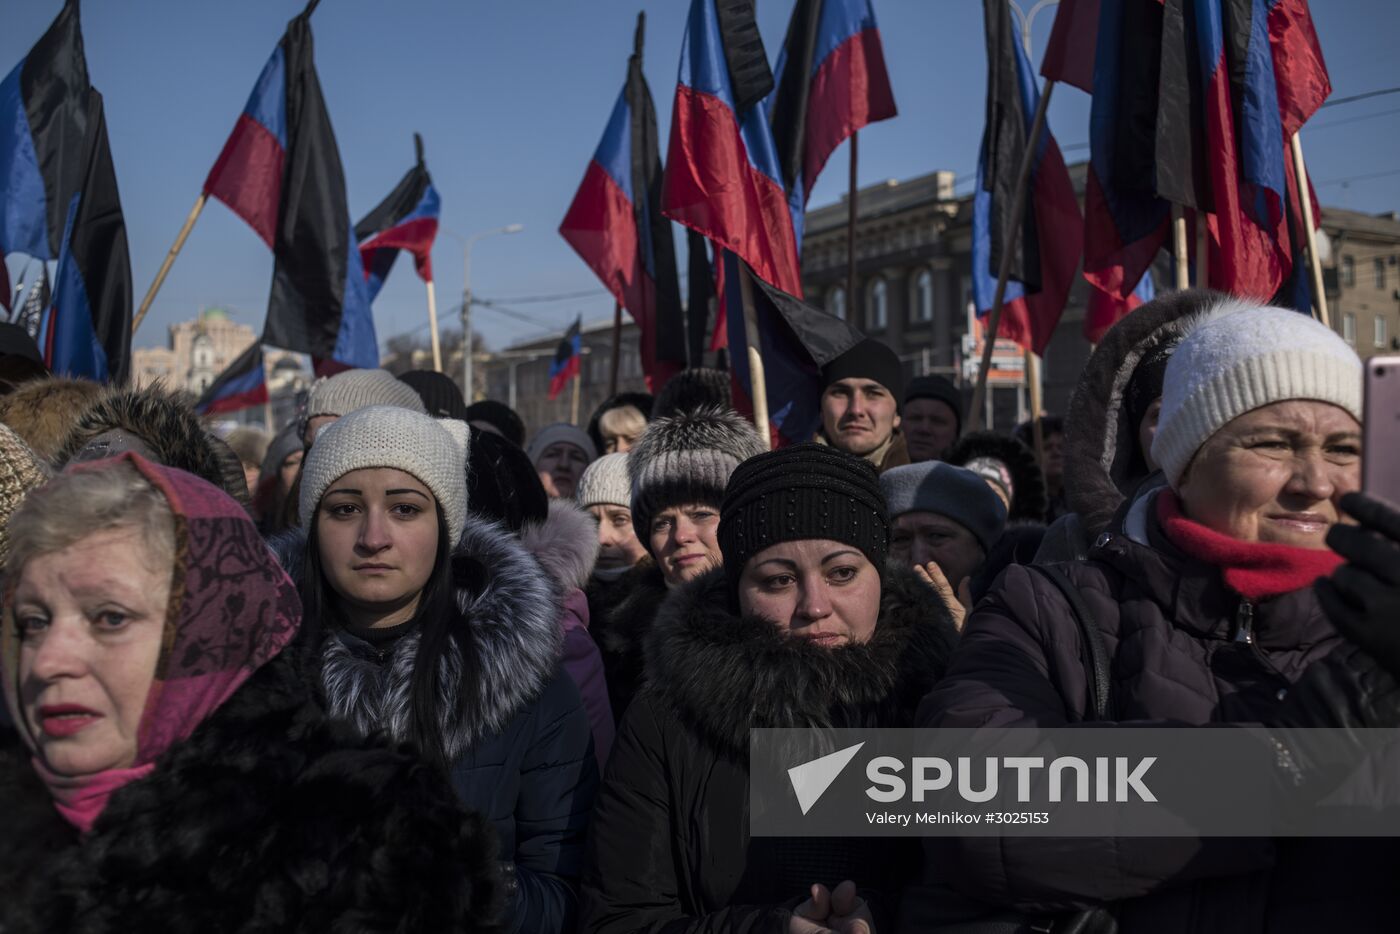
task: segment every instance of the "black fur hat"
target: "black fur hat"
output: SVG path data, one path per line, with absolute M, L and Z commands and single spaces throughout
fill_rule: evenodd
M 733 409 L 732 392 L 729 373 L 717 369 L 696 367 L 682 370 L 671 377 L 657 395 L 651 409 L 651 419 L 669 417 L 703 408 Z
M 988 431 L 978 431 L 964 436 L 952 447 L 945 461 L 956 466 L 967 466 L 973 461 L 987 459 L 1004 465 L 1010 477 L 1012 487 L 1008 522 L 1026 521 L 1043 522 L 1047 508 L 1047 501 L 1044 477 L 1032 451 L 1016 439 Z
M 151 458 L 161 464 L 193 474 L 221 489 L 247 506 L 248 494 L 241 469 L 233 470 L 238 458 L 230 452 L 224 456 L 188 403 L 159 384 L 147 388 L 121 390 L 99 398 L 79 416 L 53 459 L 59 471 L 72 461 L 104 456 L 99 449 L 86 450 L 104 434 L 119 431 L 140 441 L 150 450 Z M 226 459 L 230 466 L 225 470 Z

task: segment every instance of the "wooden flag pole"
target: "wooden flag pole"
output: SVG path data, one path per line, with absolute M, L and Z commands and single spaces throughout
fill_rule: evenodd
M 1314 306 L 1318 320 L 1326 326 L 1331 327 L 1320 259 L 1316 247 L 1315 219 L 1313 214 L 1309 184 L 1301 145 L 1300 134 L 1294 133 L 1290 142 L 1307 243 Z
M 622 307 L 620 302 L 615 301 L 612 341 L 610 388 L 609 393 L 610 397 L 617 395 L 619 384 L 620 350 L 622 319 Z
M 426 280 L 426 286 L 430 333 L 434 370 L 439 373 L 443 372 L 437 316 L 434 281 Z
M 174 242 L 157 273 L 156 277 L 142 301 L 132 323 L 132 334 L 139 328 L 155 297 L 205 205 L 208 197 L 206 193 L 201 192 L 185 221 Z
M 762 357 L 757 347 L 759 336 L 751 282 L 747 266 L 741 262 L 737 264 L 742 305 L 742 312 L 753 396 L 752 400 L 755 426 L 762 440 L 765 450 L 771 448 L 771 434 L 764 367 Z
M 848 192 L 847 259 L 847 307 L 849 315 L 856 307 L 856 231 L 858 208 L 857 166 L 858 162 L 858 132 L 853 132 L 850 138 L 850 153 Z
M 580 393 L 580 387 L 582 366 L 580 358 L 577 369 L 572 381 L 571 423 L 577 427 L 579 421 Z
M 1190 288 L 1190 275 L 1187 226 L 1183 207 L 1177 204 L 1172 204 L 1171 209 L 1175 266 L 1175 289 L 1184 290 Z
M 1196 288 L 1204 289 L 1209 287 L 1209 245 L 1208 222 L 1203 213 L 1197 210 L 1194 222 L 1196 246 Z
M 1030 389 L 1031 420 L 1034 451 L 1037 463 L 1044 469 L 1044 439 L 1041 418 L 1043 407 L 1042 369 L 1039 356 L 1030 350 L 1025 350 L 1025 367 Z
M 1006 231 L 1001 253 L 997 280 L 992 307 L 989 317 L 982 356 L 965 432 L 978 431 L 981 426 L 983 409 L 987 393 L 987 381 L 1000 322 L 1014 250 L 1015 236 L 1022 226 L 1017 222 Z M 1040 135 L 1045 123 L 1048 105 L 1055 82 L 1047 79 L 1039 101 L 1019 168 L 1010 217 L 1020 219 L 1024 213 L 1029 179 Z

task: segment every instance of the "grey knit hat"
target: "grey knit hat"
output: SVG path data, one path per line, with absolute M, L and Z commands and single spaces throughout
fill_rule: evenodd
M 980 475 L 968 469 L 937 461 L 927 461 L 896 467 L 880 474 L 880 484 L 887 502 L 891 521 L 909 512 L 927 512 L 941 515 L 966 528 L 978 541 L 984 551 L 988 551 L 1001 535 L 1007 520 L 1007 510 L 1003 501 Z
M 351 369 L 317 381 L 310 390 L 300 432 L 304 437 L 306 421 L 319 416 L 344 416 L 359 409 L 372 406 L 395 406 L 426 415 L 426 409 L 417 392 L 410 386 L 400 381 L 387 371 L 380 369 Z
M 1235 418 L 1263 406 L 1287 400 L 1313 400 L 1334 404 L 1362 420 L 1362 365 L 1355 351 L 1336 333 L 1306 314 L 1230 297 L 1204 316 L 1203 320 L 1187 334 L 1167 363 L 1159 421 L 1151 452 L 1175 490 L 1192 459 L 1209 438 Z
M 350 471 L 367 468 L 388 467 L 408 472 L 429 488 L 441 506 L 453 543 L 460 539 L 465 526 L 467 509 L 466 476 L 468 429 L 467 423 L 449 419 L 436 420 L 424 414 L 393 406 L 374 406 L 353 411 L 321 430 L 303 465 L 298 512 L 304 529 L 309 530 L 322 496 L 333 482 Z
M 630 507 L 631 499 L 629 478 L 627 469 L 628 452 L 618 452 L 605 455 L 591 463 L 584 472 L 578 484 L 575 496 L 579 506 L 586 509 L 592 506 L 603 504 Z
M 546 449 L 552 445 L 560 442 L 572 444 L 583 450 L 590 462 L 598 458 L 597 450 L 586 431 L 568 423 L 554 423 L 540 430 L 531 440 L 526 451 L 531 463 L 536 464 Z
M 641 542 L 648 542 L 652 517 L 664 508 L 690 503 L 708 503 L 718 508 L 722 502 L 728 478 L 738 464 L 767 449 L 751 422 L 731 410 L 704 408 L 652 421 L 636 446 L 630 451 L 627 465 L 631 486 L 631 505 L 633 525 Z

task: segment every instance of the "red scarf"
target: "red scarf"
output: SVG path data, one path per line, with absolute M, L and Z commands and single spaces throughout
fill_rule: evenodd
M 1163 490 L 1156 498 L 1157 516 L 1168 539 L 1183 552 L 1221 568 L 1225 584 L 1248 600 L 1256 601 L 1301 589 L 1330 574 L 1344 561 L 1341 557 L 1329 549 L 1319 550 L 1276 544 L 1241 541 L 1212 530 L 1184 516 L 1177 496 L 1170 490 Z

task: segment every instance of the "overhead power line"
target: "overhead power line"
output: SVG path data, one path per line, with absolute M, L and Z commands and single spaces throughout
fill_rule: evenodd
M 1391 94 L 1400 93 L 1400 87 L 1390 87 L 1392 88 L 1379 89 L 1342 98 L 1332 98 L 1319 105 L 1323 108 L 1351 103 L 1372 98 Z

